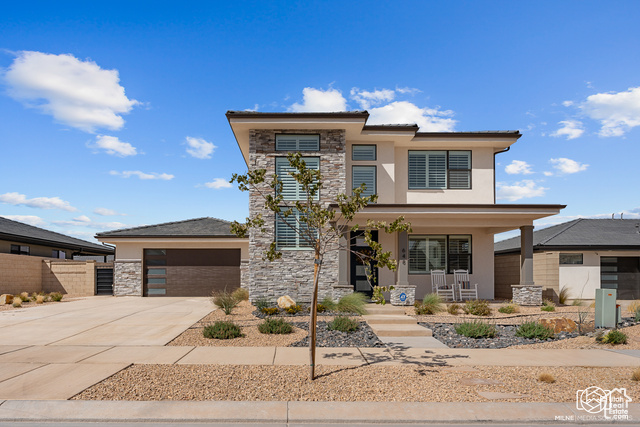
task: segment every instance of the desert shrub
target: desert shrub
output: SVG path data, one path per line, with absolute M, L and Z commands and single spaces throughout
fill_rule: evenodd
M 631 378 L 632 381 L 640 381 L 640 368 L 636 368 L 632 373 Z
M 558 296 L 558 300 L 560 305 L 565 305 L 567 301 L 570 297 L 570 291 L 568 287 L 564 286 L 560 289 Z
M 549 373 L 544 372 L 540 374 L 538 378 L 538 381 L 547 383 L 551 384 L 556 382 L 556 381 L 553 375 Z
M 335 311 L 337 306 L 337 303 L 329 296 L 325 296 L 322 300 L 320 304 L 324 306 L 327 310 L 331 311 Z
M 489 302 L 485 300 L 468 300 L 462 308 L 465 313 L 477 316 L 487 316 L 491 314 L 491 309 L 489 306 Z
M 457 334 L 472 338 L 494 338 L 497 334 L 497 330 L 495 326 L 485 322 L 477 321 L 470 322 L 464 322 L 456 325 L 455 329 Z
M 634 321 L 636 322 L 640 322 L 640 306 L 635 312 L 634 317 Z
M 508 304 L 503 306 L 498 309 L 499 312 L 505 314 L 512 314 L 518 312 L 518 308 L 517 305 L 512 304 Z
M 602 343 L 615 345 L 622 344 L 627 344 L 627 336 L 624 332 L 617 330 L 612 330 L 602 337 Z
M 317 306 L 317 313 L 322 313 L 326 311 L 327 309 L 327 308 L 324 304 L 320 303 L 318 303 Z
M 627 311 L 632 314 L 635 314 L 640 308 L 640 300 L 633 300 L 627 307 Z
M 267 308 L 272 305 L 268 298 L 264 297 L 260 297 L 254 301 L 254 305 L 260 312 L 263 308 Z
M 281 318 L 274 319 L 265 319 L 262 323 L 258 325 L 258 329 L 260 333 L 265 334 L 289 334 L 293 332 L 293 328 L 292 325 Z
M 244 336 L 241 332 L 241 328 L 232 322 L 224 321 L 216 321 L 214 324 L 208 325 L 204 327 L 203 334 L 205 338 L 216 339 L 231 339 Z
M 368 299 L 366 295 L 362 293 L 358 292 L 353 292 L 355 293 L 348 294 L 340 298 L 336 305 L 336 310 L 341 312 L 358 314 L 361 315 L 366 314 L 366 310 L 365 308 Z
M 38 293 L 34 292 L 33 292 L 30 297 L 30 301 L 36 301 L 37 297 L 38 297 Z
M 554 332 L 552 329 L 545 326 L 537 322 L 531 321 L 524 323 L 517 328 L 516 332 L 516 336 L 531 339 L 535 339 L 546 340 L 554 337 Z
M 249 299 L 249 293 L 247 289 L 243 288 L 238 288 L 233 291 L 232 296 L 239 301 L 245 301 Z
M 351 332 L 355 331 L 359 328 L 359 324 L 357 321 L 345 316 L 336 316 L 332 321 L 328 322 L 327 327 L 328 330 L 336 330 L 342 332 Z
M 22 300 L 19 295 L 15 295 L 17 296 L 14 296 L 12 306 L 16 308 L 21 307 L 22 307 Z
M 17 296 L 22 302 L 26 302 L 30 301 L 30 297 L 28 292 L 23 292 Z
M 63 294 L 58 292 L 53 292 L 49 294 L 50 299 L 53 301 L 58 302 L 62 300 L 63 298 Z
M 45 299 L 46 298 L 42 295 L 37 295 L 35 301 L 38 304 L 43 304 Z
M 452 304 L 447 305 L 447 311 L 448 313 L 453 315 L 457 315 L 461 309 L 461 307 L 459 304 L 455 303 L 450 303 Z
M 545 299 L 541 308 L 542 311 L 551 312 L 555 311 L 555 305 L 552 300 Z
M 298 304 L 294 304 L 296 305 L 293 305 L 284 309 L 285 311 L 286 312 L 290 314 L 295 314 L 301 311 L 302 311 L 303 307 Z
M 222 291 L 213 291 L 211 299 L 214 305 L 223 310 L 226 316 L 232 314 L 232 310 L 238 305 L 240 301 L 235 298 L 232 293 L 227 292 L 226 289 Z
M 275 307 L 262 307 L 264 308 L 260 309 L 260 312 L 266 315 L 274 315 L 279 313 L 279 308 Z
M 425 295 L 421 303 L 417 301 L 414 305 L 416 315 L 430 315 L 435 314 L 439 312 L 444 311 L 445 308 L 442 297 L 435 293 Z
M 572 306 L 584 306 L 584 304 L 585 304 L 583 300 L 579 298 L 575 298 L 577 299 L 572 300 Z

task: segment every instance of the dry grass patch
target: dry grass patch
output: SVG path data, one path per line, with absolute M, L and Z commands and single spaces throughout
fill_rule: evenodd
M 556 382 L 555 377 L 551 374 L 547 372 L 542 372 L 538 377 L 538 381 L 551 384 Z
M 631 376 L 631 380 L 634 381 L 640 381 L 640 367 L 634 370 Z

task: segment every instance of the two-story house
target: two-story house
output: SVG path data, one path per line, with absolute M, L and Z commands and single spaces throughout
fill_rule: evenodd
M 479 297 L 485 299 L 494 298 L 494 234 L 515 229 L 521 230 L 521 282 L 512 284 L 524 289 L 533 286 L 533 220 L 559 213 L 564 205 L 518 204 L 495 204 L 495 156 L 508 150 L 522 135 L 517 131 L 458 132 L 420 132 L 416 125 L 367 125 L 368 113 L 364 111 L 328 113 L 266 113 L 229 110 L 227 117 L 249 170 L 265 167 L 268 176 L 276 173 L 286 181 L 288 164 L 286 157 L 287 152 L 301 152 L 309 167 L 320 168 L 324 184 L 318 197 L 321 203 L 331 205 L 339 193 L 347 193 L 364 182 L 368 192 L 379 194 L 378 202 L 366 207 L 355 220 L 362 225 L 367 219 L 391 221 L 401 215 L 412 225 L 412 231 L 390 235 L 378 233 L 379 242 L 400 262 L 396 272 L 381 269 L 377 274 L 379 284 L 414 289 L 418 300 L 431 291 L 430 270 L 443 269 L 450 274 L 456 269 L 468 269 L 472 283 L 478 283 Z M 263 214 L 266 232 L 252 230 L 249 237 L 248 264 L 243 272 L 242 285 L 249 289 L 252 300 L 261 296 L 275 298 L 287 294 L 300 301 L 310 301 L 313 281 L 312 253 L 274 214 L 264 208 L 262 198 L 256 190 L 249 195 L 250 215 Z M 325 295 L 339 296 L 352 291 L 371 292 L 362 265 L 346 250 L 335 250 L 326 255 L 319 284 L 320 299 Z M 271 262 L 263 258 L 264 251 L 274 240 L 283 254 L 282 258 Z M 283 189 L 290 201 L 300 196 L 296 182 L 288 179 Z M 344 236 L 353 246 L 364 244 L 355 236 Z M 273 191 L 266 186 L 258 191 Z

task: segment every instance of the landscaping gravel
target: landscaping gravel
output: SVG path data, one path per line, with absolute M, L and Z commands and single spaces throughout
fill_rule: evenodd
M 360 321 L 358 330 L 346 333 L 335 330 L 327 330 L 327 321 L 320 321 L 317 323 L 316 336 L 316 347 L 384 347 L 384 344 L 364 321 Z M 309 338 L 307 334 L 305 338 L 290 345 L 292 347 L 305 347 L 309 346 Z M 309 332 L 309 322 L 298 322 L 293 324 L 298 328 Z

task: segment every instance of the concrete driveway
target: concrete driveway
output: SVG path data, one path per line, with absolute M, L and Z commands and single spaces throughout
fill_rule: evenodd
M 31 345 L 122 346 L 145 345 L 165 345 L 193 324 L 213 310 L 213 306 L 207 298 L 184 298 L 92 297 L 86 299 L 19 310 L 0 311 L 0 328 L 5 344 L 30 346 Z

